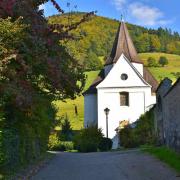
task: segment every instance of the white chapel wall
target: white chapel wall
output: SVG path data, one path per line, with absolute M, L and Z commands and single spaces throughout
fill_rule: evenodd
M 112 68 L 108 75 L 107 76 L 104 80 L 104 81 L 100 83 L 97 87 L 97 88 L 102 87 L 130 87 L 145 86 L 149 86 L 143 82 L 138 76 L 135 72 L 130 65 L 130 64 L 123 54 L 122 54 L 118 61 L 117 62 Z M 120 75 L 124 73 L 128 75 L 128 79 L 125 81 L 122 80 Z
M 124 120 L 128 120 L 131 123 L 135 122 L 141 115 L 145 113 L 146 109 L 146 105 L 147 107 L 151 101 L 149 95 L 148 96 L 150 87 L 147 87 L 143 88 L 106 88 L 98 89 L 98 127 L 103 129 L 103 132 L 106 136 L 106 117 L 104 111 L 104 110 L 107 106 L 110 110 L 109 117 L 109 137 L 112 138 L 116 135 L 115 129 L 119 127 L 119 123 Z M 129 92 L 129 106 L 120 106 L 120 92 L 125 92 Z
M 92 125 L 97 125 L 98 118 L 97 115 L 97 95 L 95 94 L 88 94 L 84 96 L 84 127 L 86 127 Z
M 156 103 L 156 97 L 151 95 L 151 86 L 142 80 L 138 75 L 133 68 L 129 63 L 127 59 L 122 55 L 115 65 L 113 67 L 105 79 L 97 86 L 98 92 L 98 127 L 103 129 L 103 132 L 106 136 L 106 119 L 105 115 L 104 110 L 107 106 L 110 110 L 109 119 L 109 137 L 112 138 L 116 135 L 115 129 L 119 127 L 120 121 L 127 120 L 131 123 L 135 122 L 137 119 L 149 109 L 149 107 Z M 120 106 L 120 92 L 125 92 L 129 92 L 129 106 Z M 128 79 L 124 81 L 120 78 L 122 73 L 126 73 L 128 75 Z M 143 68 L 138 65 L 139 71 Z
M 142 76 L 143 76 L 143 64 L 137 63 L 132 63 L 133 65 Z

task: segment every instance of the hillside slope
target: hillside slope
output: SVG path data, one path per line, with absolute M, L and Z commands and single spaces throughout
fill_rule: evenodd
M 85 65 L 85 69 L 89 69 L 90 70 L 94 69 L 98 69 L 100 64 L 96 64 L 96 68 L 92 67 L 92 63 L 96 63 L 98 61 L 102 62 L 97 57 L 104 57 L 108 56 L 111 50 L 114 39 L 119 25 L 119 21 L 99 16 L 92 17 L 88 22 L 83 23 L 78 29 L 71 33 L 80 38 L 78 41 L 68 41 L 63 43 L 76 59 L 78 59 L 80 63 Z M 158 30 L 149 29 L 142 27 L 126 23 L 132 38 L 138 52 L 138 53 L 149 52 L 163 52 L 176 54 L 180 54 L 180 35 L 176 32 L 172 33 L 171 30 L 159 28 Z M 49 18 L 49 23 L 56 24 L 60 23 L 63 24 L 72 24 L 79 21 L 82 17 L 84 13 L 74 13 L 69 16 L 67 14 L 58 16 L 53 16 Z
M 148 68 L 158 81 L 160 81 L 166 77 L 167 77 L 173 80 L 174 82 L 176 79 L 176 77 L 171 73 L 175 73 L 180 72 L 180 56 L 178 55 L 162 53 L 140 53 L 139 56 L 146 66 L 147 64 L 147 59 L 150 57 L 152 57 L 157 60 L 155 61 L 158 62 L 159 58 L 162 56 L 166 57 L 168 60 L 168 65 L 164 67 L 148 67 Z

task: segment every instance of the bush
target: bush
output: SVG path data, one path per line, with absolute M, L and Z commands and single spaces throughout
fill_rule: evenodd
M 15 131 L 13 130 L 8 129 L 4 129 L 1 133 L 0 131 L 0 168 L 7 167 L 11 169 L 13 166 L 17 166 L 19 162 L 20 153 L 19 150 L 19 137 Z
M 112 145 L 113 143 L 111 139 L 107 138 L 102 138 L 100 142 L 98 147 L 100 151 L 108 151 L 112 149 Z
M 60 141 L 57 136 L 56 134 L 51 134 L 49 138 L 48 149 L 48 150 L 55 151 L 66 151 L 73 150 L 74 148 L 74 147 L 73 143 L 68 141 L 69 142 L 64 141 Z
M 88 127 L 90 128 L 82 129 L 79 134 L 74 137 L 74 141 L 73 139 L 75 149 L 76 149 L 80 152 L 97 152 L 100 142 L 103 137 L 102 130 L 97 128 L 98 127 Z
M 166 57 L 162 56 L 159 58 L 159 64 L 164 67 L 164 66 L 168 64 L 168 59 Z
M 129 125 L 120 131 L 119 137 L 120 137 L 120 144 L 126 148 L 132 148 L 147 144 L 150 145 L 155 144 L 156 140 L 156 138 L 154 132 L 154 117 L 153 110 L 149 110 L 151 111 L 147 112 L 143 115 L 142 115 L 138 121 L 136 121 L 136 126 L 137 127 L 133 128 Z
M 54 151 L 70 151 L 74 149 L 74 146 L 72 142 L 68 141 L 69 142 L 63 141 L 65 142 L 61 141 L 58 141 L 58 143 L 54 145 L 54 146 L 49 149 L 49 150 Z
M 58 146 L 59 140 L 56 134 L 52 134 L 49 136 L 48 149 L 49 150 L 53 150 L 55 146 L 56 148 L 57 144 Z
M 152 57 L 149 57 L 147 61 L 148 65 L 147 63 L 148 67 L 157 67 L 156 59 Z
M 3 110 L 4 110 L 4 118 L 0 117 L 1 124 L 0 125 L 0 166 L 8 171 L 13 171 L 17 168 L 29 164 L 35 160 L 37 160 L 46 153 L 47 149 L 48 138 L 53 122 L 55 114 L 55 109 L 51 105 L 49 101 L 44 98 L 38 98 L 38 102 L 34 106 L 33 112 L 30 112 L 28 115 L 23 112 L 21 112 L 17 109 L 11 104 L 7 103 Z M 46 106 L 43 105 L 46 104 Z
M 138 146 L 138 139 L 136 138 L 135 131 L 129 124 L 128 126 L 127 126 L 123 129 L 121 130 L 119 135 L 120 137 L 120 141 L 121 145 L 125 148 L 134 148 Z

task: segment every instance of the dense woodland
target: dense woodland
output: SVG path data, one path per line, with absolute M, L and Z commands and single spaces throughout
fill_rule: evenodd
M 72 33 L 76 35 L 77 40 L 72 42 L 73 41 L 68 41 L 64 42 L 65 46 L 80 63 L 84 65 L 86 70 L 95 70 L 102 66 L 103 61 L 104 57 L 108 56 L 111 50 L 114 39 L 119 25 L 119 21 L 106 18 L 105 17 L 95 16 L 89 21 L 81 25 L 79 28 L 72 32 Z M 173 54 L 180 54 L 180 36 L 178 32 L 174 32 L 170 29 L 164 29 L 160 27 L 156 30 L 152 29 L 148 29 L 143 27 L 130 24 L 127 24 L 130 33 L 137 50 L 139 53 L 146 52 L 163 52 Z M 60 16 L 53 16 L 49 18 L 49 23 L 56 24 L 61 23 L 65 24 L 69 24 L 73 23 L 77 21 L 82 17 L 84 13 L 73 12 L 69 14 L 64 14 Z

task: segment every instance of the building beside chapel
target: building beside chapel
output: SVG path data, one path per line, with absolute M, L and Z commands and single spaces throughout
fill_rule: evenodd
M 136 121 L 139 117 L 151 108 L 156 102 L 156 97 L 155 93 L 158 86 L 158 82 L 156 80 L 143 64 L 138 55 L 128 31 L 126 24 L 123 22 L 120 23 L 110 56 L 107 59 L 103 69 L 100 72 L 98 76 L 86 92 L 84 92 L 84 105 L 85 109 L 84 116 L 84 126 L 87 127 L 92 125 L 96 125 L 103 130 L 104 135 L 106 136 L 106 116 L 104 110 L 107 107 L 110 111 L 108 117 L 108 137 L 113 140 L 113 146 L 115 149 L 118 145 L 117 138 L 117 134 L 116 130 L 120 127 L 122 123 L 127 124 L 127 123 L 131 124 Z
M 157 91 L 157 103 L 154 109 L 155 121 L 155 131 L 158 138 L 159 142 L 161 145 L 165 145 L 178 151 L 180 151 L 180 77 L 173 85 L 171 80 L 167 78 L 165 78 L 161 83 L 158 88 Z

